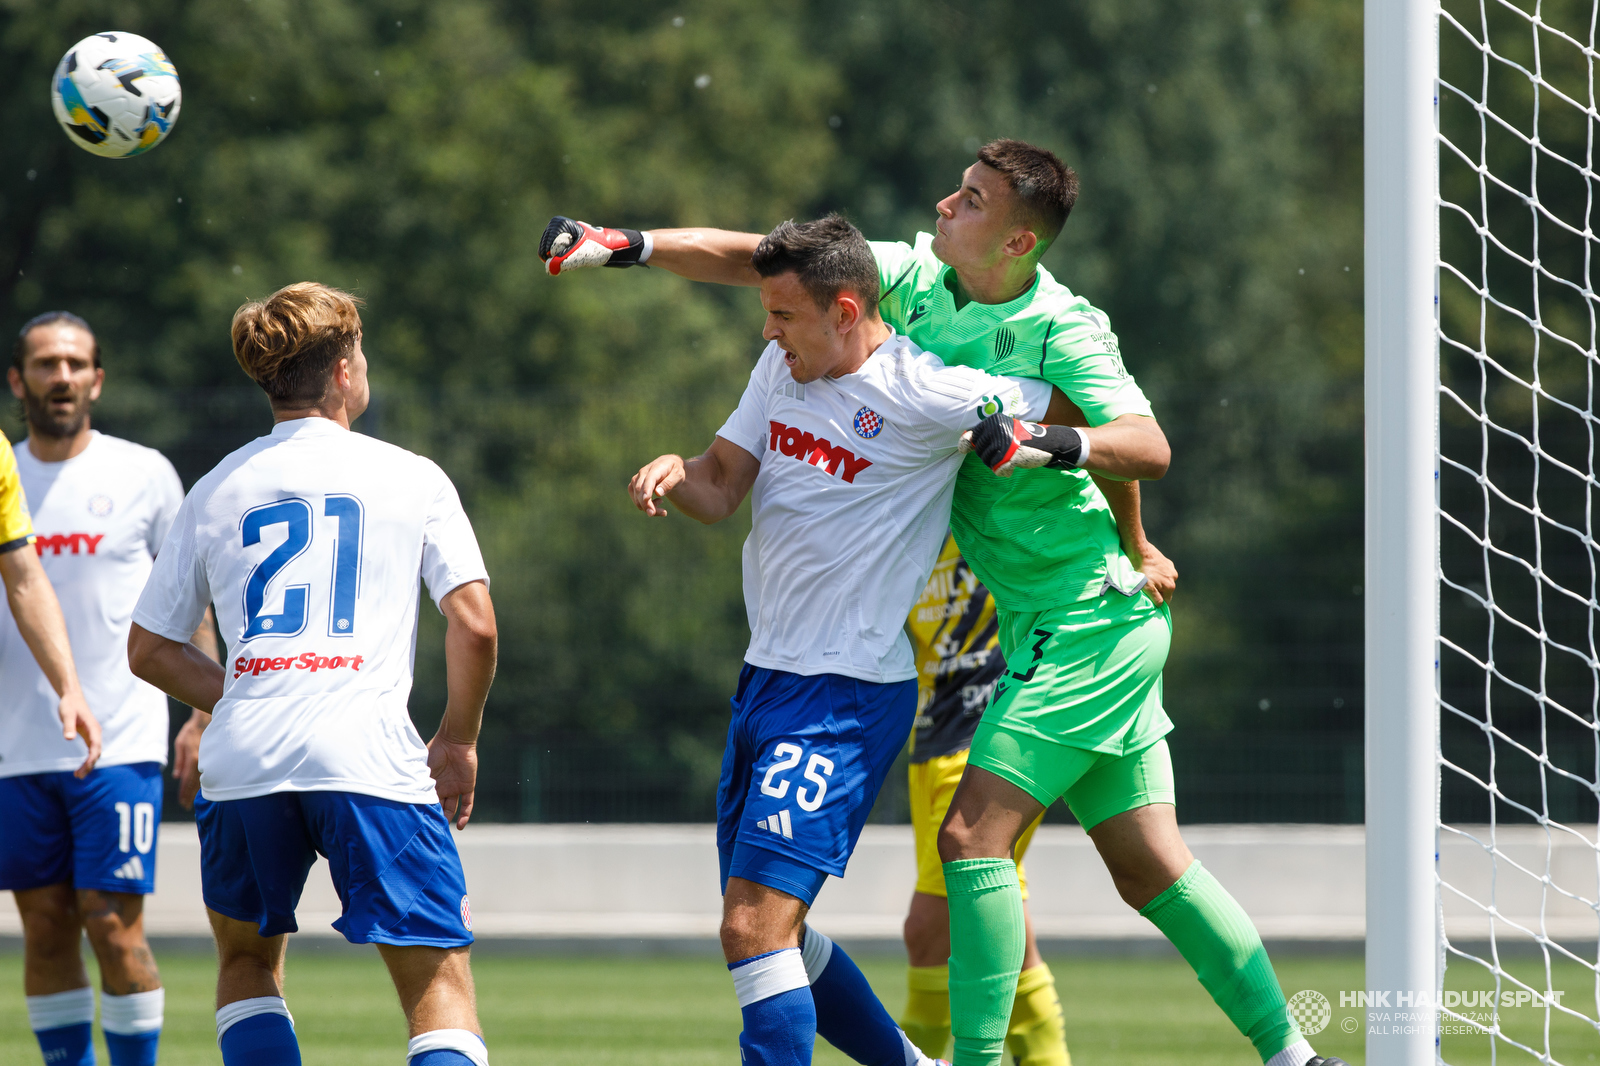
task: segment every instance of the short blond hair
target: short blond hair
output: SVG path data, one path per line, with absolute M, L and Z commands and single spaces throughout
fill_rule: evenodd
M 318 403 L 325 395 L 332 368 L 340 358 L 348 356 L 363 328 L 358 309 L 362 301 L 351 294 L 315 281 L 290 284 L 263 300 L 246 303 L 235 312 L 231 326 L 233 350 L 240 367 L 267 393 L 274 406 L 305 407 Z

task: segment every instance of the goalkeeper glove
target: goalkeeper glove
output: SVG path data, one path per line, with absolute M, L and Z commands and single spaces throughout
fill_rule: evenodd
M 973 430 L 962 436 L 960 451 L 976 451 L 982 461 L 1000 476 L 1009 476 L 1014 469 L 1046 467 L 1064 469 L 1079 468 L 1088 459 L 1089 447 L 1087 436 L 1075 427 L 1035 424 L 1003 414 L 995 414 L 986 418 Z
M 636 230 L 601 228 L 563 216 L 554 216 L 541 237 L 539 254 L 551 276 L 559 275 L 563 270 L 594 266 L 625 267 L 640 265 L 649 255 L 651 243 L 648 236 Z

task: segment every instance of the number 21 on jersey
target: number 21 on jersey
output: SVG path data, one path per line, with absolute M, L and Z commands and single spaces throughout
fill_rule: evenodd
M 313 542 L 317 524 L 311 502 L 295 497 L 252 508 L 241 519 L 242 546 L 248 548 L 261 543 L 264 531 L 275 526 L 286 526 L 286 533 L 281 543 L 253 567 L 245 583 L 243 641 L 263 636 L 296 636 L 306 630 L 309 593 L 314 579 L 330 581 L 328 636 L 353 636 L 356 625 L 355 610 L 359 587 L 364 509 L 358 498 L 344 494 L 326 495 L 322 512 L 325 529 L 331 520 L 335 537 L 331 573 L 327 578 L 305 572 L 310 563 L 301 560 Z M 282 610 L 276 614 L 263 612 L 269 587 L 281 573 L 284 577 Z M 296 582 L 298 576 L 313 580 Z

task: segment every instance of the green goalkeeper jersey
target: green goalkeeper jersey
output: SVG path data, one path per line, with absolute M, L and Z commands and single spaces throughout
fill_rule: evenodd
M 970 300 L 958 309 L 952 290 L 955 275 L 931 250 L 932 234 L 920 233 L 914 243 L 871 242 L 881 274 L 881 315 L 898 331 L 949 364 L 972 366 L 994 374 L 1038 377 L 1052 382 L 1080 407 L 1093 427 L 1127 414 L 1153 415 L 1150 404 L 1126 369 L 1107 316 L 1038 268 L 1034 285 L 1007 304 L 983 304 Z M 1132 595 L 1140 580 L 1120 547 L 1116 524 L 1106 501 L 1086 472 L 1080 470 L 1018 469 L 1008 478 L 997 477 L 973 454 L 960 467 L 951 524 L 964 555 L 1002 609 L 1030 613 L 1104 594 L 1112 589 Z

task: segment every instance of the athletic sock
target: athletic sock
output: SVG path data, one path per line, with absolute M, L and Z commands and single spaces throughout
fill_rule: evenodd
M 225 1066 L 301 1066 L 301 1059 L 291 1016 L 282 997 L 258 997 L 229 1004 L 217 1010 L 216 1017 L 219 1044 Z
M 1306 1040 L 1302 1039 L 1278 1053 L 1268 1060 L 1265 1066 L 1303 1066 L 1316 1055 L 1312 1047 Z
M 900 1025 L 914 1045 L 930 1058 L 942 1058 L 947 1050 L 951 1033 L 951 1025 L 948 980 L 948 965 L 932 967 L 908 967 L 908 994 Z
M 742 1066 L 810 1066 L 817 1029 L 817 1015 L 800 948 L 788 948 L 755 956 L 729 964 L 744 1022 L 740 1040 Z
M 119 996 L 103 993 L 101 999 L 101 1026 L 105 1036 L 112 1066 L 152 1066 L 156 1064 L 164 1011 L 164 989 L 159 989 Z
M 1008 1050 L 1021 1066 L 1070 1066 L 1071 1061 L 1065 1038 L 1063 1013 L 1052 973 L 1047 964 L 1042 962 L 1037 966 L 1022 971 L 1019 977 L 1006 1040 Z
M 1175 883 L 1139 911 L 1167 937 L 1196 972 L 1199 981 L 1240 1032 L 1250 1039 L 1264 1063 L 1303 1039 L 1301 1032 L 1286 1010 L 1286 1001 L 1258 932 L 1242 908 L 1197 860 Z
M 87 987 L 54 994 L 26 997 L 30 1023 L 47 1066 L 95 1066 L 96 1060 L 92 1036 L 95 1002 L 93 989 Z
M 481 1036 L 468 1030 L 458 1029 L 440 1029 L 420 1034 L 409 1041 L 407 1052 L 407 1066 L 488 1066 L 488 1055 L 485 1041 Z
M 829 938 L 806 925 L 802 945 L 802 959 L 811 987 L 817 1023 L 817 1033 L 862 1066 L 915 1066 L 920 1056 L 916 1047 L 890 1016 L 853 960 Z
M 949 987 L 955 1066 L 998 1066 L 1002 1062 L 1007 1028 L 1025 946 L 1025 925 L 1016 865 L 1010 858 L 979 858 L 945 862 L 943 868 L 950 915 L 951 944 Z

